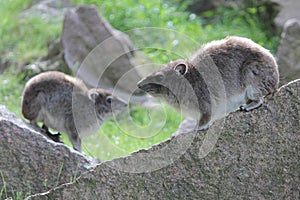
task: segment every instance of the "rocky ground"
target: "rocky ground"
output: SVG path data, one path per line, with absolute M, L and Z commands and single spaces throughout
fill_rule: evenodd
M 92 199 L 96 197 L 102 199 L 120 198 L 124 199 L 140 199 L 188 198 L 217 199 L 221 198 L 230 199 L 246 198 L 265 199 L 299 199 L 300 183 L 299 173 L 300 159 L 299 155 L 300 139 L 299 135 L 300 119 L 300 79 L 282 87 L 279 91 L 260 108 L 251 112 L 238 112 L 230 114 L 224 121 L 216 122 L 207 132 L 185 132 L 183 128 L 181 133 L 165 142 L 146 150 L 142 150 L 124 158 L 117 159 L 94 166 L 94 162 L 64 145 L 52 142 L 28 125 L 1 106 L 0 127 L 1 168 L 0 170 L 5 181 L 7 193 L 12 195 L 13 191 L 25 191 L 29 189 L 33 195 L 27 199 Z M 59 187 L 46 191 L 60 184 Z M 76 182 L 71 182 L 76 178 Z M 47 192 L 42 194 L 35 193 Z

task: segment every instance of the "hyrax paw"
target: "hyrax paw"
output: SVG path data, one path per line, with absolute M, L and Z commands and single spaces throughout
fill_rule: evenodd
M 245 105 L 240 106 L 240 110 L 242 111 L 246 111 L 246 112 L 259 108 L 263 103 L 263 98 L 259 98 L 258 100 L 253 100 L 251 101 Z
M 58 137 L 62 135 L 60 134 L 62 133 L 58 132 L 55 134 L 52 135 L 57 135 Z
M 246 106 L 240 106 L 240 111 L 248 112 L 249 111 Z
M 204 125 L 206 126 L 202 126 L 195 128 L 195 131 L 198 131 L 196 132 L 201 131 L 207 131 L 209 129 L 210 125 Z

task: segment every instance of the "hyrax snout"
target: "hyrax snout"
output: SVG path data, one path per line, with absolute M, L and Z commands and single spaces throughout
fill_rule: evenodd
M 279 78 L 277 65 L 275 59 L 269 51 L 249 39 L 235 36 L 229 36 L 222 40 L 211 42 L 205 45 L 196 52 L 192 58 L 184 60 L 180 59 L 172 62 L 164 66 L 160 69 L 147 76 L 138 83 L 138 87 L 152 95 L 163 99 L 187 116 L 194 118 L 198 120 L 198 130 L 206 130 L 214 121 L 223 117 L 239 108 L 245 111 L 249 111 L 258 107 L 263 103 L 263 97 L 267 95 L 272 94 L 277 90 Z
M 99 129 L 104 122 L 115 114 L 125 109 L 127 105 L 124 101 L 115 96 L 110 92 L 106 90 L 98 88 L 88 89 L 86 85 L 80 80 L 60 72 L 52 71 L 39 74 L 28 81 L 24 88 L 22 100 L 22 115 L 33 124 L 37 125 L 37 122 L 42 122 L 46 128 L 48 127 L 67 134 L 75 150 L 81 151 L 81 140 L 80 136 L 92 133 Z

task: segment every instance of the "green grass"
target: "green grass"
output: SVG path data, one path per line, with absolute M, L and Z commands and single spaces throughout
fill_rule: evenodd
M 2 187 L 0 187 L 0 199 L 9 199 L 18 200 L 22 200 L 31 195 L 30 187 L 29 184 L 26 192 L 20 191 L 16 191 L 16 192 L 12 189 L 13 190 L 9 193 L 7 188 L 7 184 L 3 174 L 1 170 L 0 172 L 0 176 L 1 176 L 0 182 L 2 182 Z
M 21 101 L 23 86 L 24 88 L 23 83 L 21 80 L 21 76 L 17 75 L 10 69 L 10 70 L 5 71 L 4 74 L 0 75 L 0 104 L 4 104 L 10 110 L 15 113 L 17 117 L 22 117 L 21 110 Z
M 163 103 L 158 105 L 155 109 L 146 109 L 140 106 L 134 106 L 122 114 L 117 116 L 116 120 L 110 120 L 102 126 L 101 130 L 95 134 L 83 138 L 83 149 L 86 150 L 89 155 L 100 158 L 100 160 L 108 160 L 127 155 L 139 149 L 146 149 L 160 142 L 167 140 L 171 134 L 175 132 L 182 119 L 179 113 L 165 104 Z M 91 145 L 97 148 L 89 148 L 88 145 Z
M 9 59 L 20 64 L 23 62 L 30 62 L 45 54 L 47 51 L 47 42 L 53 40 L 58 37 L 61 32 L 62 24 L 55 24 L 40 17 L 24 17 L 20 15 L 22 11 L 30 7 L 33 1 L 29 0 L 0 0 L 0 52 L 1 58 L 5 59 Z
M 182 3 L 179 7 L 173 4 L 175 2 L 168 0 L 155 0 L 151 1 L 145 0 L 126 0 L 122 1 L 114 0 L 104 0 L 100 1 L 92 0 L 72 0 L 72 2 L 79 4 L 94 4 L 98 6 L 101 13 L 114 27 L 122 31 L 127 31 L 133 41 L 138 41 L 140 46 L 139 32 L 134 30 L 139 28 L 150 27 L 162 28 L 175 31 L 184 35 L 199 44 L 202 44 L 212 40 L 224 38 L 229 35 L 236 35 L 250 38 L 274 52 L 277 48 L 279 38 L 271 34 L 264 26 L 265 22 L 261 21 L 256 15 L 257 8 L 239 9 L 234 7 L 230 9 L 221 8 L 216 11 L 205 12 L 204 16 L 198 16 L 192 13 L 186 12 L 187 3 Z M 166 32 L 165 34 L 152 32 L 146 32 L 143 37 L 144 46 L 158 42 L 164 49 L 171 51 L 179 47 L 173 45 L 174 38 L 171 33 Z M 181 52 L 187 51 L 193 47 L 188 46 L 183 49 L 181 45 Z M 161 56 L 157 56 L 161 59 L 154 59 L 159 62 L 162 61 Z M 164 54 L 167 52 L 163 52 L 159 55 Z
M 148 148 L 153 145 L 165 140 L 169 138 L 172 133 L 175 132 L 181 120 L 181 116 L 175 110 L 164 104 L 157 106 L 161 109 L 147 110 L 140 106 L 133 106 L 126 112 L 117 118 L 116 120 L 112 119 L 105 123 L 98 132 L 89 136 L 83 138 L 83 149 L 89 156 L 97 157 L 101 160 L 109 160 L 118 157 L 127 155 L 134 151 L 143 148 Z M 21 97 L 24 84 L 22 80 L 22 76 L 15 75 L 11 70 L 7 70 L 4 74 L 0 75 L 0 82 L 1 86 L 0 95 L 0 103 L 3 104 L 17 116 L 23 119 L 21 112 Z M 65 133 L 61 137 L 67 145 L 72 146 Z
M 116 0 L 71 0 L 77 4 L 95 4 L 99 9 L 101 13 L 116 29 L 126 32 L 135 44 L 153 63 L 165 63 L 180 57 L 185 58 L 192 53 L 202 44 L 212 40 L 223 38 L 228 35 L 235 35 L 248 37 L 269 49 L 274 53 L 277 47 L 279 38 L 269 33 L 263 25 L 264 23 L 255 16 L 255 8 L 250 8 L 245 10 L 229 9 L 222 9 L 212 12 L 206 12 L 202 17 L 185 11 L 186 5 L 177 6 L 168 0 L 155 0 L 151 1 L 145 0 L 126 0 L 122 1 Z M 32 1 L 14 0 L 5 1 L 0 0 L 0 59 L 9 59 L 13 61 L 12 70 L 6 72 L 0 76 L 0 103 L 4 104 L 19 117 L 21 117 L 21 95 L 25 83 L 23 75 L 16 75 L 16 70 L 21 63 L 29 63 L 37 58 L 46 54 L 47 50 L 47 42 L 55 39 L 61 34 L 62 24 L 38 17 L 21 17 L 20 13 L 31 6 Z M 136 150 L 150 147 L 155 144 L 168 139 L 178 126 L 182 119 L 180 114 L 164 104 L 160 106 L 161 110 L 154 109 L 148 110 L 139 106 L 133 106 L 117 120 L 110 120 L 95 134 L 83 138 L 83 151 L 89 155 L 97 157 L 103 161 L 127 155 Z M 66 135 L 63 135 L 63 140 L 70 145 Z M 155 27 L 150 29 L 144 27 Z

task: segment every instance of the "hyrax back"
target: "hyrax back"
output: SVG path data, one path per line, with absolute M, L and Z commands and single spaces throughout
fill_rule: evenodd
M 191 59 L 185 60 L 177 60 L 168 64 L 162 68 L 146 77 L 138 83 L 138 87 L 152 95 L 162 98 L 186 115 L 194 118 L 199 121 L 199 130 L 207 129 L 214 121 L 223 117 L 239 108 L 245 111 L 249 111 L 258 107 L 263 103 L 263 97 L 276 91 L 278 87 L 279 76 L 276 61 L 270 52 L 261 46 L 246 38 L 232 36 L 218 41 L 214 41 L 203 46 Z M 222 82 L 221 87 L 213 82 Z
M 31 123 L 36 124 L 37 122 L 41 122 L 48 127 L 67 134 L 75 150 L 81 151 L 81 140 L 79 135 L 92 133 L 98 129 L 104 121 L 112 116 L 113 112 L 117 112 L 125 108 L 126 104 L 108 91 L 98 88 L 88 89 L 84 83 L 80 80 L 60 72 L 52 71 L 39 74 L 28 81 L 23 91 L 22 106 L 22 113 Z

